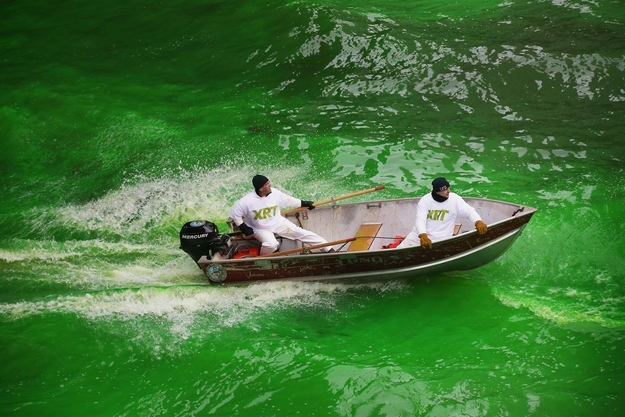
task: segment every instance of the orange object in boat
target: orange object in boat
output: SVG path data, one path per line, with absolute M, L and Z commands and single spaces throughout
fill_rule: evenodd
M 404 239 L 404 237 L 400 235 L 396 235 L 395 240 L 391 244 L 381 247 L 384 249 L 396 248 Z
M 251 257 L 256 257 L 260 255 L 260 248 L 258 247 L 251 247 L 251 248 L 239 250 L 233 257 L 233 259 L 237 259 Z

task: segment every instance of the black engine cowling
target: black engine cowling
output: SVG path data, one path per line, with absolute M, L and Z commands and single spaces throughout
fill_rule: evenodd
M 198 220 L 184 223 L 180 231 L 180 248 L 188 254 L 197 263 L 201 257 L 205 255 L 210 259 L 215 253 L 223 249 L 226 244 L 223 237 L 229 238 L 227 235 L 220 237 L 218 228 L 213 222 Z

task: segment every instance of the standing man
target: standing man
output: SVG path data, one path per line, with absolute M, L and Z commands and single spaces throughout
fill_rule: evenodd
M 230 216 L 246 238 L 253 236 L 261 243 L 260 255 L 272 253 L 278 249 L 279 244 L 274 234 L 292 240 L 298 240 L 305 244 L 313 245 L 327 243 L 325 239 L 292 223 L 281 215 L 281 207 L 297 206 L 306 207 L 311 210 L 315 208 L 313 202 L 300 200 L 286 194 L 277 189 L 272 189 L 269 179 L 262 175 L 255 175 L 252 180 L 254 191 L 247 194 L 234 204 Z M 325 252 L 330 250 L 330 246 L 319 249 Z
M 487 227 L 475 209 L 467 204 L 460 196 L 450 191 L 450 184 L 445 178 L 440 177 L 433 180 L 432 184 L 433 188 L 432 192 L 422 197 L 418 204 L 415 225 L 407 237 L 396 247 L 401 248 L 420 245 L 426 249 L 432 249 L 432 241 L 442 240 L 453 236 L 454 225 L 457 217 L 462 217 L 470 220 L 475 226 L 480 235 L 487 233 Z

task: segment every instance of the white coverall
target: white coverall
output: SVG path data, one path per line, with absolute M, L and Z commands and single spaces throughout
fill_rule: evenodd
M 473 224 L 481 218 L 474 208 L 470 206 L 457 194 L 450 192 L 448 199 L 443 202 L 438 202 L 433 198 L 431 192 L 421 198 L 417 206 L 417 211 L 415 224 L 408 236 L 397 247 L 401 248 L 420 245 L 420 234 L 426 233 L 433 242 L 439 240 L 445 239 L 453 236 L 453 232 L 457 217 L 469 219 Z
M 282 192 L 276 188 L 272 188 L 272 193 L 262 198 L 254 191 L 247 194 L 235 203 L 230 215 L 237 227 L 244 222 L 253 229 L 255 238 L 261 242 L 261 255 L 275 252 L 278 248 L 279 244 L 274 234 L 293 240 L 298 240 L 305 244 L 313 245 L 327 243 L 325 239 L 312 232 L 299 227 L 281 215 L 281 207 L 297 207 L 301 206 L 301 201 Z M 328 251 L 330 247 L 323 247 L 320 251 Z

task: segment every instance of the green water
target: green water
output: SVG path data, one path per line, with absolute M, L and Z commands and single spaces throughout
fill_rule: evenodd
M 46 2 L 28 0 L 2 2 L 0 13 L 0 416 L 146 416 L 231 415 L 254 416 L 617 416 L 625 414 L 625 240 L 624 211 L 625 17 L 623 1 L 436 1 L 198 2 Z M 405 281 L 356 285 L 283 282 L 242 287 L 211 287 L 189 257 L 178 249 L 178 232 L 185 220 L 208 219 L 224 228 L 231 205 L 250 188 L 255 173 L 264 173 L 275 186 L 303 199 L 319 200 L 383 184 L 375 199 L 424 195 L 433 177 L 446 176 L 458 194 L 522 203 L 540 209 L 505 256 L 480 269 Z

